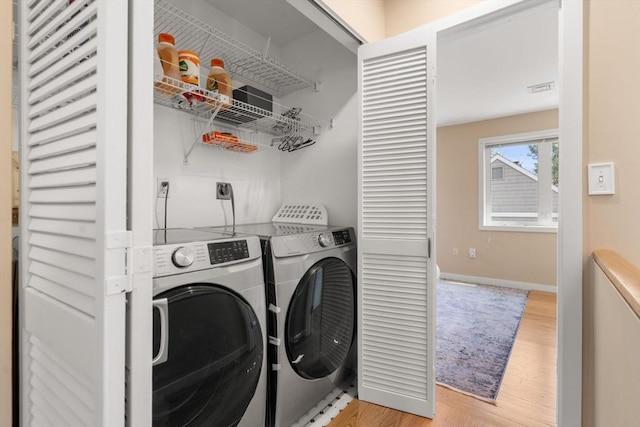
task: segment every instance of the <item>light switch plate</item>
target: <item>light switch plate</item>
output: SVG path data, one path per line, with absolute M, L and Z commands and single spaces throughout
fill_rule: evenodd
M 607 163 L 594 163 L 588 165 L 588 187 L 589 195 L 610 195 L 615 194 L 615 177 L 614 164 L 612 161 Z

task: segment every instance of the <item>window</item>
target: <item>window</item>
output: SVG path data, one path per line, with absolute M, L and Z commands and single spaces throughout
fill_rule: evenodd
M 502 167 L 492 166 L 491 171 L 492 169 L 492 180 L 504 179 L 504 167 Z
M 479 139 L 480 229 L 515 231 L 544 231 L 553 232 L 557 231 L 558 211 L 559 172 L 558 167 L 558 129 L 545 131 L 511 135 Z

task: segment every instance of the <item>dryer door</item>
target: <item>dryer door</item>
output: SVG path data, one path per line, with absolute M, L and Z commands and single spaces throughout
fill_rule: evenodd
M 235 426 L 243 416 L 256 390 L 263 358 L 263 340 L 259 320 L 249 304 L 238 295 L 220 286 L 197 284 L 172 289 L 155 297 L 155 301 L 166 299 L 167 313 L 161 314 L 159 310 L 154 310 L 154 328 L 153 339 L 154 355 L 159 352 L 164 317 L 169 328 L 166 335 L 167 359 L 153 367 L 153 425 L 174 427 L 190 425 L 223 426 Z
M 292 367 L 302 378 L 313 379 L 326 377 L 344 364 L 352 344 L 355 328 L 355 310 L 354 277 L 346 263 L 337 258 L 325 258 L 312 266 L 304 275 L 297 287 L 288 308 L 285 330 L 287 356 Z

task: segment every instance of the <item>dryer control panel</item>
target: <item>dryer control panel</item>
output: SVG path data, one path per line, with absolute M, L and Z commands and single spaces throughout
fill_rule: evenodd
M 332 232 L 333 238 L 333 239 L 336 245 L 340 245 L 347 244 L 352 242 L 352 237 L 348 229 L 343 229 L 345 230 L 334 231 Z
M 273 255 L 276 257 L 284 257 L 308 254 L 338 248 L 355 244 L 356 240 L 353 228 L 337 228 L 324 231 L 275 236 L 271 237 L 271 245 L 273 249 Z

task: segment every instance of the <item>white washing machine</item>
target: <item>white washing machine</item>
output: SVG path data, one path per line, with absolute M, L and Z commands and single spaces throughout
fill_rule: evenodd
M 207 426 L 218 427 L 238 426 L 257 427 L 265 425 L 267 394 L 266 361 L 266 319 L 265 296 L 260 241 L 256 236 L 231 237 L 222 234 L 186 229 L 163 229 L 154 231 L 153 314 L 153 427 Z
M 346 380 L 353 376 L 355 371 L 356 292 L 355 279 L 357 253 L 354 228 L 278 223 L 236 225 L 236 234 L 258 235 L 261 239 L 268 301 L 269 379 L 269 401 L 267 426 L 290 427 Z

